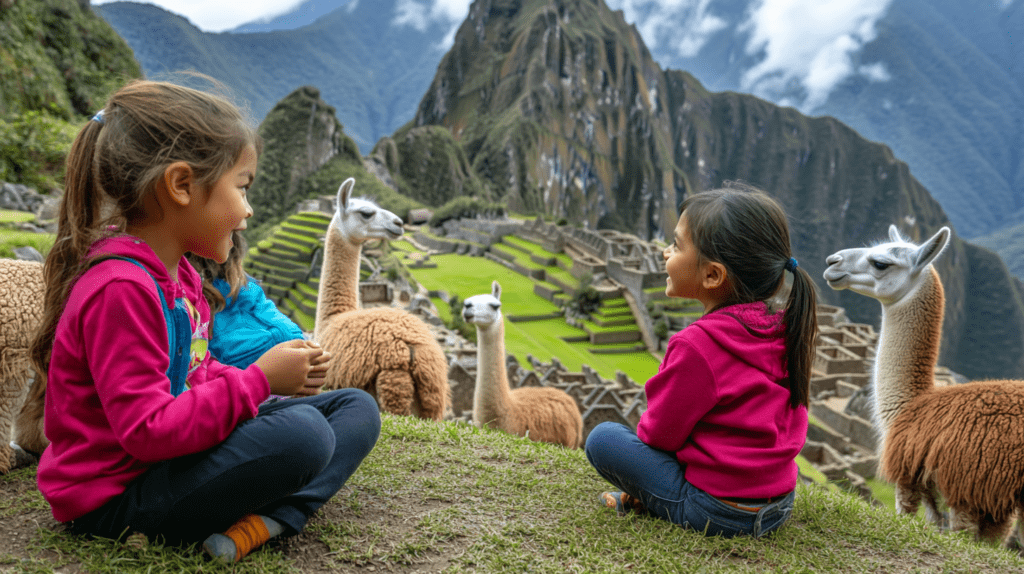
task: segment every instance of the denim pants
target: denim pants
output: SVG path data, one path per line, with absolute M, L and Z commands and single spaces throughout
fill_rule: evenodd
M 640 500 L 651 514 L 681 526 L 714 535 L 730 537 L 742 534 L 759 537 L 779 528 L 790 516 L 795 496 L 793 492 L 756 510 L 748 511 L 727 504 L 687 482 L 684 477 L 685 469 L 676 458 L 675 454 L 655 449 L 643 443 L 631 429 L 619 423 L 604 422 L 594 428 L 588 436 L 585 447 L 586 456 L 599 474 L 619 489 Z
M 241 423 L 222 443 L 202 452 L 157 463 L 126 486 L 126 491 L 96 510 L 72 522 L 71 531 L 112 538 L 133 531 L 177 541 L 199 541 L 214 532 L 222 532 L 247 513 L 255 513 L 271 517 L 285 527 L 284 535 L 300 533 L 309 518 L 342 487 L 378 441 L 381 425 L 378 405 L 372 396 L 359 389 L 340 389 L 309 397 L 291 398 L 261 405 L 257 416 Z

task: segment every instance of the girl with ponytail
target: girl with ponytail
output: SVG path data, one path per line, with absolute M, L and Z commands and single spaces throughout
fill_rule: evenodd
M 761 191 L 741 184 L 727 183 L 725 188 L 692 195 L 683 201 L 671 245 L 662 253 L 666 263 L 668 296 L 697 299 L 704 307 L 705 315 L 670 338 L 660 370 L 645 386 L 648 404 L 635 433 L 618 423 L 601 423 L 589 434 L 585 448 L 589 462 L 620 491 L 601 493 L 600 502 L 621 512 L 641 511 L 710 535 L 759 537 L 780 527 L 791 514 L 798 471 L 795 459 L 805 443 L 808 420 L 809 380 L 817 328 L 815 287 L 792 254 L 788 224 L 782 206 Z M 793 278 L 782 310 L 772 309 L 772 304 L 784 289 L 787 275 Z
M 132 532 L 174 540 L 201 541 L 211 557 L 236 562 L 274 536 L 300 533 L 309 517 L 336 493 L 376 443 L 380 428 L 379 409 L 370 394 L 354 389 L 318 393 L 331 357 L 316 344 L 298 339 L 274 345 L 243 369 L 221 364 L 209 353 L 210 309 L 203 295 L 203 280 L 185 257 L 186 252 L 224 264 L 233 248 L 232 235 L 244 229 L 252 211 L 246 197 L 256 172 L 261 141 L 233 103 L 204 92 L 164 82 L 134 81 L 115 92 L 101 111 L 81 129 L 70 151 L 55 243 L 44 264 L 44 316 L 30 352 L 36 368 L 47 376 L 44 418 L 45 435 L 51 442 L 40 458 L 37 483 L 56 520 L 68 523 L 74 532 L 114 538 Z M 271 393 L 297 398 L 262 405 Z

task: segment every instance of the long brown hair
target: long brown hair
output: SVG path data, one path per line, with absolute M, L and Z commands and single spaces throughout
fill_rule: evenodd
M 800 267 L 793 267 L 788 220 L 781 205 L 765 193 L 751 186 L 736 182 L 726 182 L 725 187 L 692 195 L 686 198 L 680 206 L 680 218 L 685 216 L 694 246 L 702 262 L 718 262 L 727 268 L 734 294 L 724 305 L 770 300 L 784 286 L 787 267 L 792 269 L 793 281 L 783 318 L 785 329 L 787 382 L 791 406 L 809 405 L 809 384 L 817 330 L 815 286 L 809 275 Z
M 85 254 L 95 241 L 145 218 L 144 201 L 154 191 L 156 182 L 171 163 L 182 161 L 190 165 L 199 188 L 207 189 L 237 162 L 244 149 L 251 144 L 259 152 L 262 146 L 256 132 L 236 106 L 223 97 L 170 83 L 138 80 L 127 84 L 112 95 L 96 118 L 86 123 L 77 136 L 67 157 L 65 187 L 59 210 L 55 242 L 45 261 L 43 270 L 45 285 L 43 317 L 30 349 L 32 362 L 41 375 L 47 373 L 56 329 L 73 283 L 88 265 Z

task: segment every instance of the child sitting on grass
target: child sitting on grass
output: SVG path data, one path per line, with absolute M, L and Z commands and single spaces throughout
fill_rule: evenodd
M 645 384 L 648 405 L 635 432 L 621 424 L 606 422 L 595 427 L 586 440 L 585 453 L 596 471 L 620 490 L 601 494 L 601 503 L 620 512 L 645 511 L 673 523 L 711 535 L 733 536 L 743 534 L 758 537 L 778 529 L 791 515 L 798 472 L 795 460 L 806 440 L 810 370 L 816 330 L 816 300 L 813 282 L 792 257 L 787 219 L 780 205 L 757 189 L 743 187 L 714 190 L 689 196 L 682 204 L 672 243 L 663 253 L 667 274 L 666 296 L 700 300 L 706 314 L 670 338 L 659 372 Z M 787 271 L 794 277 L 785 310 L 774 311 L 768 303 L 783 287 Z

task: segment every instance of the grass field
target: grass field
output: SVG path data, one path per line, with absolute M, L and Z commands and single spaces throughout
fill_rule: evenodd
M 428 290 L 445 290 L 449 295 L 458 294 L 460 298 L 491 292 L 491 281 L 496 280 L 502 285 L 502 310 L 506 317 L 506 351 L 525 364 L 527 353 L 546 363 L 556 356 L 569 370 L 578 372 L 583 364 L 587 364 L 603 377 L 611 380 L 619 369 L 641 385 L 657 372 L 658 360 L 648 352 L 641 352 L 609 355 L 589 353 L 590 343 L 566 343 L 561 337 L 586 335 L 583 330 L 567 325 L 562 318 L 536 321 L 508 322 L 508 315 L 542 315 L 558 311 L 558 307 L 533 292 L 534 281 L 486 258 L 448 254 L 430 256 L 437 265 L 435 269 L 410 269 L 414 278 Z M 447 305 L 434 300 L 443 318 L 448 312 Z
M 69 534 L 53 520 L 35 485 L 34 467 L 0 477 L 4 521 L 0 527 L 0 571 L 18 573 L 87 572 L 96 574 L 170 572 L 307 574 L 325 572 L 631 573 L 775 573 L 952 572 L 1003 573 L 1024 571 L 1024 560 L 1016 553 L 974 542 L 962 533 L 941 534 L 918 518 L 898 517 L 833 487 L 817 484 L 799 484 L 792 517 L 777 533 L 760 539 L 707 537 L 652 517 L 633 514 L 622 517 L 596 503 L 598 493 L 609 487 L 587 463 L 584 453 L 459 423 L 428 421 L 384 414 L 382 433 L 377 445 L 343 489 L 312 518 L 301 535 L 272 542 L 233 567 L 210 563 L 193 546 L 141 540 L 89 539 Z

